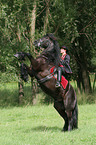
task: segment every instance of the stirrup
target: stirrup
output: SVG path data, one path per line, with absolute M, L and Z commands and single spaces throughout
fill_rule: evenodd
M 61 87 L 60 82 L 57 82 L 55 86 L 56 88 L 60 88 Z

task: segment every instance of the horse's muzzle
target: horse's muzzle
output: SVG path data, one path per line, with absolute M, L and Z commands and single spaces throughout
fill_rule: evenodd
M 19 58 L 19 54 L 18 53 L 14 55 L 16 58 Z

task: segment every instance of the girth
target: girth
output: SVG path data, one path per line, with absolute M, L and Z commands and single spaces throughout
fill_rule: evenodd
M 37 79 L 38 83 L 43 83 L 51 79 L 53 76 L 54 75 L 50 74 L 49 75 L 39 80 L 38 81 Z
M 45 77 L 40 79 L 40 77 L 39 79 L 36 73 L 32 67 L 32 72 L 37 80 L 39 84 L 40 83 L 43 83 L 49 80 L 53 77 L 54 72 L 51 73 Z

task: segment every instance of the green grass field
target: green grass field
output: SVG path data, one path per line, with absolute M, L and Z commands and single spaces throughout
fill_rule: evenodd
M 52 105 L 41 105 L 20 107 L 16 107 L 0 108 L 0 145 L 96 145 L 96 104 L 91 104 L 93 105 L 79 105 L 79 128 L 76 130 L 69 132 L 65 133 L 61 131 L 63 127 L 63 120 L 55 110 Z

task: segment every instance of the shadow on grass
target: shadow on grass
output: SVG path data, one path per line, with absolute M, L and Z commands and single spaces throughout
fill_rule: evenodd
M 39 132 L 37 131 L 41 132 L 50 131 L 54 132 L 58 131 L 62 131 L 62 129 L 56 126 L 51 127 L 43 126 L 36 126 L 38 127 L 34 127 L 29 130 L 26 130 L 26 132 L 32 131 L 36 132 L 34 131 Z

